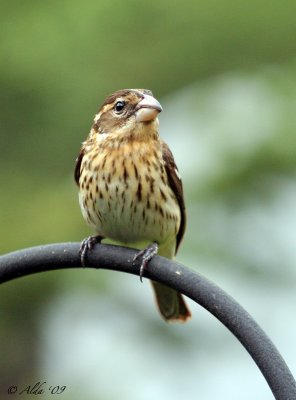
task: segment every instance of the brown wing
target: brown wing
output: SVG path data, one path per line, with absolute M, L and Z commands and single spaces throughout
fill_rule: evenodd
M 77 184 L 78 186 L 79 184 L 80 172 L 82 160 L 84 155 L 84 149 L 82 148 L 75 162 L 75 166 L 74 177 Z
M 181 221 L 179 230 L 177 234 L 176 250 L 176 254 L 179 246 L 184 234 L 186 225 L 186 213 L 184 199 L 182 182 L 178 174 L 178 170 L 174 160 L 173 155 L 168 146 L 165 142 L 162 142 L 162 153 L 169 184 L 175 195 L 179 205 L 181 213 Z

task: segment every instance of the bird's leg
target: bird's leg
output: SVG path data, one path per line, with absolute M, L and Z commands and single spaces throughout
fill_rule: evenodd
M 87 252 L 93 248 L 96 243 L 101 243 L 101 240 L 104 238 L 101 236 L 97 235 L 95 236 L 90 236 L 84 239 L 81 243 L 79 252 L 81 260 L 81 263 L 82 267 L 86 267 L 86 258 Z
M 142 283 L 142 279 L 145 269 L 147 266 L 149 262 L 153 257 L 155 255 L 158 253 L 158 244 L 155 242 L 153 242 L 153 243 L 149 245 L 144 249 L 140 251 L 135 255 L 133 259 L 133 264 L 138 258 L 142 257 L 142 260 L 140 268 L 140 279 Z

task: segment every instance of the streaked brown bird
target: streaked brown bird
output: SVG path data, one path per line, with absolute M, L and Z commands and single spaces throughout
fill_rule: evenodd
M 160 103 L 154 98 L 151 91 L 143 89 L 128 89 L 117 91 L 106 99 L 96 115 L 88 137 L 83 144 L 76 162 L 75 178 L 79 188 L 79 202 L 85 220 L 98 234 L 82 242 L 81 254 L 83 263 L 87 251 L 96 242 L 106 238 L 140 250 L 137 256 L 142 257 L 141 276 L 150 259 L 156 254 L 172 259 L 175 255 L 184 234 L 186 218 L 182 184 L 172 153 L 166 143 L 159 137 L 158 130 L 159 123 L 157 116 L 162 110 Z M 152 284 L 160 313 L 166 321 L 174 321 L 185 322 L 191 315 L 181 294 L 165 285 L 153 281 Z

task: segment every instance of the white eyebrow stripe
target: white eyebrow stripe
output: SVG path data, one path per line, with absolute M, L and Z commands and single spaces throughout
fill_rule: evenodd
M 100 112 L 96 114 L 94 120 L 94 122 L 97 122 L 100 118 L 102 114 L 102 112 Z
M 136 89 L 129 89 L 134 92 L 135 92 L 142 97 L 143 95 L 144 97 L 144 93 L 143 93 Z

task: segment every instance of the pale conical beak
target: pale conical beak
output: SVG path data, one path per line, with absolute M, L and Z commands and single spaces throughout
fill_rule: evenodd
M 143 98 L 138 104 L 136 108 L 136 112 L 135 114 L 137 122 L 148 122 L 154 120 L 157 116 L 162 110 L 162 108 L 159 102 L 152 96 L 145 94 Z

